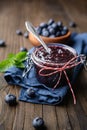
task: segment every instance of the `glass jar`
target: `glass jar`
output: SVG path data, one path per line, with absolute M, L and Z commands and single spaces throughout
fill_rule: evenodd
M 76 51 L 72 48 L 66 45 L 57 43 L 52 43 L 54 44 L 48 44 L 48 46 L 51 50 L 51 53 L 49 54 L 46 52 L 42 46 L 37 47 L 33 53 L 32 53 L 31 57 L 34 64 L 36 70 L 36 74 L 37 78 L 39 81 L 40 82 L 44 84 L 48 87 L 53 88 L 56 84 L 56 87 L 62 86 L 67 84 L 66 77 L 64 73 L 64 71 L 65 71 L 70 81 L 72 78 L 74 67 L 69 67 L 74 63 L 72 62 L 68 63 L 71 59 L 77 55 Z M 68 69 L 67 67 L 68 65 Z

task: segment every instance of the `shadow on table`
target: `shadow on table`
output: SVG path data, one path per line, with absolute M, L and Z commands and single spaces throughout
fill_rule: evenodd
M 47 130 L 47 127 L 44 125 L 43 127 L 35 129 L 36 130 Z

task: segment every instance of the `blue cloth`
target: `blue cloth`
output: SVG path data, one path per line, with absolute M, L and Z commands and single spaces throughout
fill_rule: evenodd
M 21 90 L 19 96 L 19 100 L 27 102 L 35 103 L 44 104 L 56 105 L 62 103 L 66 97 L 67 94 L 69 89 L 68 85 L 57 88 L 54 90 L 53 90 L 50 88 L 49 88 L 43 84 L 39 83 L 36 77 L 36 72 L 34 67 L 33 66 L 28 75 L 28 77 L 24 78 L 22 78 L 22 76 L 23 70 L 15 67 L 15 66 L 10 68 L 5 72 L 4 76 L 8 84 L 16 85 L 21 86 Z M 77 34 L 78 33 L 73 33 L 70 38 L 67 44 L 72 47 L 76 50 L 78 54 L 83 54 L 87 55 L 87 33 Z M 26 91 L 29 87 L 32 87 L 35 91 L 35 97 L 31 98 L 32 97 L 27 96 Z M 77 66 L 74 72 L 73 78 L 73 82 L 74 82 L 76 78 L 81 67 L 81 65 L 80 65 L 78 66 Z M 32 49 L 28 52 L 32 53 L 33 49 Z

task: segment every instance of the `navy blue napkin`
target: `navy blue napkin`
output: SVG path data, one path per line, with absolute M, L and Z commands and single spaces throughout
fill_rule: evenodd
M 67 93 L 68 93 L 69 87 L 68 85 L 59 87 L 54 90 L 51 89 L 53 88 L 49 88 L 43 84 L 38 81 L 36 76 L 36 72 L 34 66 L 32 68 L 29 73 L 27 77 L 25 78 L 22 77 L 23 69 L 16 68 L 15 66 L 10 68 L 5 72 L 4 76 L 8 84 L 21 86 L 21 90 L 19 96 L 19 100 L 22 101 L 34 103 L 45 104 L 56 105 L 62 103 L 66 97 Z M 76 50 L 78 54 L 83 54 L 87 55 L 87 33 L 77 34 L 78 33 L 73 33 L 70 38 L 68 42 L 68 45 L 72 47 Z M 30 87 L 32 87 L 35 91 L 35 96 L 33 97 L 32 98 L 27 95 L 26 90 Z M 81 65 L 80 65 L 76 67 L 74 71 L 73 80 L 72 79 L 73 83 L 75 81 L 79 71 L 80 71 Z M 28 52 L 32 53 L 32 52 L 34 48 L 33 48 Z

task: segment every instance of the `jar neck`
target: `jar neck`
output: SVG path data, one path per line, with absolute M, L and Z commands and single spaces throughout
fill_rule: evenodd
M 42 66 L 56 67 L 61 67 L 63 66 L 68 62 L 66 61 L 62 63 L 58 63 L 50 62 L 40 59 L 37 55 L 38 52 L 42 50 L 41 49 L 44 47 L 40 47 L 36 48 L 36 50 L 32 53 L 31 57 L 34 63 L 39 66 L 44 67 Z M 69 52 L 73 54 L 73 57 L 77 55 L 75 50 L 72 48 L 66 45 L 60 44 L 51 44 L 48 46 L 58 46 L 62 48 L 67 49 L 69 51 L 71 51 Z

